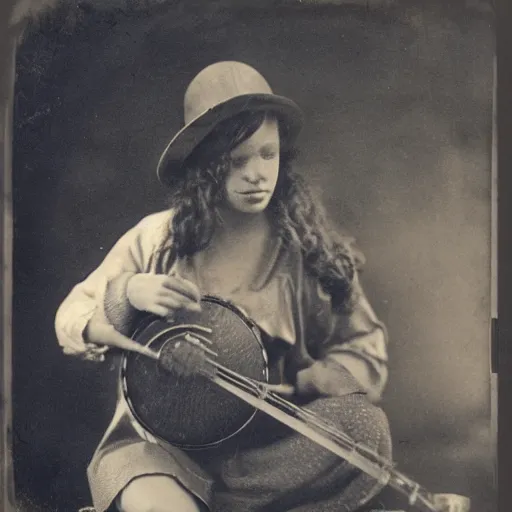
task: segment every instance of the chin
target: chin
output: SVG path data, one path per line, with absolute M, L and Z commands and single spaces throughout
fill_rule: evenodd
M 237 205 L 235 209 L 240 212 L 242 213 L 251 214 L 256 214 L 261 213 L 265 211 L 268 205 L 268 201 L 267 201 L 263 203 L 254 204 L 250 205 L 246 204 L 241 205 Z

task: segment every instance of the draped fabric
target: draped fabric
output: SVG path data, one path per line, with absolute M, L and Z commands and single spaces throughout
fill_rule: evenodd
M 183 451 L 153 438 L 133 421 L 120 392 L 116 412 L 88 467 L 88 476 L 94 504 L 98 512 L 103 512 L 114 506 L 116 495 L 135 477 L 150 474 L 164 474 L 174 477 L 213 512 L 353 511 L 379 490 L 373 481 L 306 439 L 261 416 L 237 437 L 234 445 L 225 445 L 219 453 L 206 455 Z M 277 240 L 268 256 L 266 268 L 256 280 L 225 299 L 242 309 L 260 329 L 270 356 L 273 382 L 294 384 L 300 397 L 360 442 L 387 457 L 392 453 L 389 428 L 384 412 L 369 402 L 378 400 L 387 381 L 387 338 L 385 328 L 375 315 L 356 276 L 357 303 L 351 313 L 341 314 L 333 311 L 330 298 L 313 278 L 305 272 L 300 249 L 284 245 Z M 102 262 L 85 280 L 74 287 L 57 312 L 56 331 L 61 347 L 78 346 L 83 342 L 83 330 L 98 307 L 118 331 L 128 334 L 137 322 L 139 313 L 132 308 L 126 296 L 126 284 L 135 273 L 169 273 L 176 270 L 184 278 L 196 282 L 201 258 L 173 259 L 169 233 L 173 211 L 165 211 L 147 217 L 121 237 Z
M 385 327 L 379 320 L 368 301 L 356 275 L 355 287 L 358 299 L 351 314 L 344 314 L 333 311 L 329 297 L 314 278 L 305 273 L 299 248 L 283 246 L 279 241 L 274 246 L 266 269 L 251 286 L 230 297 L 224 297 L 239 307 L 272 339 L 281 340 L 289 345 L 290 353 L 283 379 L 295 381 L 306 388 L 320 392 L 328 371 L 334 379 L 339 364 L 343 366 L 355 376 L 372 401 L 378 401 L 387 382 L 387 335 Z M 77 345 L 83 342 L 83 331 L 96 308 L 105 308 L 115 326 L 122 332 L 128 332 L 137 316 L 126 299 L 125 290 L 127 279 L 136 272 L 168 273 L 175 269 L 185 278 L 196 281 L 198 261 L 194 258 L 173 260 L 171 247 L 167 243 L 173 211 L 165 211 L 148 216 L 121 237 L 98 267 L 83 281 L 75 286 L 58 310 L 55 323 L 58 340 L 62 347 Z M 305 371 L 298 375 L 299 370 Z

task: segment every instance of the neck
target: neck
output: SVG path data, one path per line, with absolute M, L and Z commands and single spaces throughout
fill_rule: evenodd
M 221 220 L 218 226 L 216 237 L 224 241 L 235 238 L 239 239 L 240 237 L 249 236 L 253 237 L 259 233 L 264 234 L 268 233 L 270 226 L 269 220 L 265 211 L 257 214 L 251 214 L 240 212 L 235 212 L 232 210 L 221 210 L 220 214 Z

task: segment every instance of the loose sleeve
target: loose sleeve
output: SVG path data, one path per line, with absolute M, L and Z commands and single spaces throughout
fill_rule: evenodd
M 145 218 L 121 237 L 112 248 L 98 267 L 81 282 L 74 287 L 58 308 L 55 319 L 55 329 L 58 342 L 65 352 L 72 355 L 82 353 L 85 341 L 84 336 L 84 331 L 90 319 L 98 308 L 105 312 L 104 300 L 106 291 L 112 282 L 117 282 L 116 277 L 132 275 L 136 273 L 149 271 L 158 241 L 158 236 L 168 219 L 164 213 L 158 213 Z
M 382 322 L 378 319 L 365 294 L 356 275 L 355 286 L 356 301 L 350 313 L 339 313 L 332 310 L 330 297 L 317 284 L 313 292 L 313 302 L 314 322 L 327 325 L 326 336 L 321 340 L 315 338 L 315 328 L 310 330 L 310 344 L 316 360 L 313 365 L 299 372 L 297 376 L 297 386 L 305 390 L 313 390 L 335 394 L 336 382 L 343 381 L 348 371 L 372 401 L 378 401 L 381 397 L 388 379 L 388 354 L 387 350 L 388 340 L 386 328 Z

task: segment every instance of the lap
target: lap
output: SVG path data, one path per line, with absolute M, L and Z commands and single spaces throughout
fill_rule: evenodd
M 338 456 L 298 433 L 289 432 L 271 444 L 241 450 L 222 463 L 221 479 L 226 492 L 215 496 L 216 510 L 245 510 L 238 504 L 236 508 L 226 506 L 235 498 L 242 503 L 255 499 L 254 490 L 258 490 L 258 499 L 267 506 L 271 503 L 276 507 L 267 510 L 320 510 L 324 511 L 337 510 L 343 505 L 349 510 L 355 510 L 355 505 L 351 505 L 371 496 L 380 489 L 373 477 L 368 477 Z M 369 403 L 364 396 L 355 394 L 343 397 L 320 398 L 304 406 L 348 435 L 356 442 L 364 445 L 385 458 L 391 459 L 391 439 L 387 418 L 381 409 Z
M 109 503 L 108 496 L 118 496 L 117 504 L 121 512 L 175 511 L 169 504 L 184 502 L 177 510 L 184 512 L 202 512 L 200 502 L 209 503 L 211 512 L 252 512 L 272 503 L 278 507 L 267 510 L 291 510 L 305 503 L 320 505 L 325 498 L 329 500 L 326 511 L 348 501 L 356 500 L 371 493 L 375 483 L 361 475 L 341 459 L 301 435 L 290 430 L 264 414 L 262 423 L 255 421 L 234 440 L 235 450 L 220 450 L 219 457 L 210 454 L 205 459 L 192 453 L 186 454 L 175 448 L 163 449 L 139 438 L 132 443 L 119 442 L 119 438 L 126 434 L 127 424 L 104 443 L 91 467 L 91 483 L 99 505 Z M 317 399 L 302 406 L 333 424 L 358 442 L 362 443 L 385 457 L 391 457 L 391 444 L 387 419 L 382 410 L 368 402 L 363 395 L 354 394 L 341 397 Z M 213 497 L 208 487 L 214 482 Z M 99 506 L 97 510 L 106 510 L 107 506 Z

